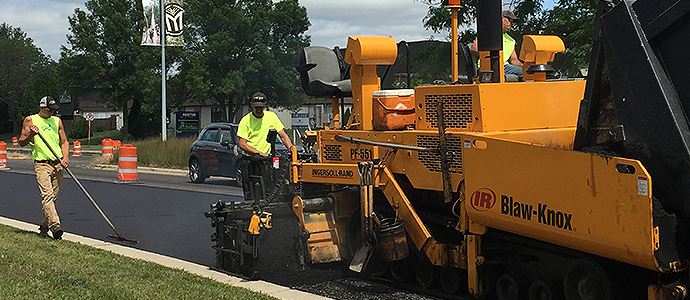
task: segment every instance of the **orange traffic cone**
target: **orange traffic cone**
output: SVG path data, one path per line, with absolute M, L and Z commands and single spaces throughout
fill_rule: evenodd
M 82 156 L 81 143 L 80 141 L 74 141 L 73 146 L 74 144 L 73 156 Z
M 8 169 L 7 162 L 7 146 L 5 142 L 4 141 L 0 141 L 0 170 L 3 169 Z
M 137 148 L 129 144 L 124 144 L 120 149 L 119 153 L 118 170 L 117 179 L 120 181 L 138 181 L 137 166 Z
M 107 138 L 102 140 L 102 157 L 109 158 L 113 158 L 113 151 L 112 140 L 109 138 Z
M 19 147 L 19 144 L 18 139 L 15 135 L 13 138 L 12 136 L 12 143 L 13 147 Z
M 121 146 L 121 141 L 119 140 L 112 140 L 113 152 L 113 153 L 117 151 L 119 151 L 119 149 Z

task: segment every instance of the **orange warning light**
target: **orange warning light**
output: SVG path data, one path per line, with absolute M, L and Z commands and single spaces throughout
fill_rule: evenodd
M 460 0 L 448 0 L 448 7 L 454 8 L 458 8 L 462 6 L 461 5 Z

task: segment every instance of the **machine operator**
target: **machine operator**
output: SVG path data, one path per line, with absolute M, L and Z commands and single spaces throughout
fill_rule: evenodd
M 286 147 L 290 150 L 293 146 L 288 136 L 284 130 L 284 126 L 275 113 L 264 110 L 267 105 L 267 98 L 263 93 L 259 92 L 253 94 L 250 100 L 250 106 L 252 111 L 243 117 L 240 122 L 237 134 L 239 138 L 239 146 L 243 151 L 243 158 L 241 167 L 243 190 L 246 199 L 250 199 L 250 173 L 255 173 L 263 168 L 271 150 L 271 144 L 266 141 L 270 129 L 275 129 Z
M 523 63 L 519 60 L 515 50 L 516 41 L 509 35 L 507 33 L 512 27 L 517 18 L 513 12 L 506 10 L 502 12 L 502 31 L 504 62 L 504 73 L 517 75 L 520 78 L 522 78 L 522 67 Z M 470 47 L 470 51 L 476 55 L 479 55 L 477 40 L 475 40 Z

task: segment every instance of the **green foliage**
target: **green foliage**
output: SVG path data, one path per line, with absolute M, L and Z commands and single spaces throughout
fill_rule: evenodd
M 598 0 L 559 0 L 556 6 L 551 9 L 543 9 L 543 0 L 512 0 L 509 7 L 504 7 L 513 11 L 520 20 L 514 26 L 509 33 L 517 42 L 516 49 L 519 53 L 523 35 L 532 34 L 540 34 L 557 35 L 565 42 L 566 52 L 557 54 L 555 60 L 552 64 L 557 71 L 564 75 L 576 77 L 578 68 L 587 66 L 592 43 L 591 38 L 592 27 Z M 450 11 L 446 6 L 447 0 L 440 1 L 436 0 L 418 0 L 430 6 L 429 10 L 423 21 L 425 28 L 439 32 L 450 27 Z M 459 29 L 467 28 L 460 32 L 460 39 L 463 45 L 475 39 L 476 35 L 474 31 L 468 28 L 476 21 L 476 6 L 477 0 L 463 1 L 463 7 L 458 10 L 459 20 Z
M 72 124 L 69 131 L 67 135 L 67 137 L 71 139 L 75 139 L 86 138 L 88 135 L 88 121 L 82 119 Z
M 423 84 L 430 84 L 436 80 L 440 80 L 446 82 L 450 82 L 451 67 L 449 63 L 451 59 L 450 54 L 450 43 L 443 43 L 430 41 L 428 47 L 412 58 L 412 66 L 416 71 L 411 80 L 412 87 Z
M 576 76 L 579 68 L 588 66 L 592 45 L 592 28 L 595 16 L 598 1 L 594 0 L 560 0 L 558 6 L 554 7 L 546 17 L 544 34 L 551 34 L 560 36 L 563 40 L 566 46 L 566 53 L 557 55 L 552 65 L 558 70 L 569 76 Z
M 180 73 L 169 81 L 171 89 L 171 101 L 179 104 L 187 100 L 202 102 L 209 99 L 223 106 L 229 105 L 234 111 L 247 102 L 253 92 L 261 91 L 268 96 L 269 105 L 295 108 L 303 102 L 298 75 L 294 67 L 298 52 L 309 44 L 309 36 L 304 34 L 310 25 L 305 8 L 299 5 L 298 0 L 285 0 L 276 2 L 269 0 L 245 0 L 228 2 L 224 0 L 186 0 L 185 17 L 189 30 L 185 31 L 185 39 L 189 42 L 181 56 Z M 229 115 L 235 114 L 231 110 Z
M 103 91 L 112 106 L 118 108 L 131 107 L 129 111 L 125 111 L 124 120 L 126 131 L 135 137 L 143 137 L 158 133 L 151 128 L 160 128 L 160 118 L 149 118 L 160 111 L 160 86 L 160 49 L 156 47 L 141 47 L 141 37 L 145 23 L 140 1 L 120 0 L 90 0 L 85 3 L 86 11 L 76 8 L 73 16 L 69 16 L 70 30 L 68 37 L 69 47 L 63 47 L 60 71 L 67 80 L 67 84 L 72 87 L 71 94 L 77 96 L 95 89 Z
M 40 97 L 36 98 L 37 93 L 51 94 L 50 85 L 55 83 L 40 83 L 37 87 L 37 82 L 51 79 L 51 65 L 49 60 L 43 53 L 41 49 L 34 45 L 33 40 L 26 35 L 20 28 L 14 28 L 3 22 L 0 27 L 0 100 L 5 106 L 7 115 L 0 116 L 0 119 L 12 119 L 13 133 L 18 134 L 21 128 L 21 122 L 24 116 L 37 111 L 38 103 Z
M 243 288 L 236 287 L 192 274 L 179 269 L 168 268 L 151 262 L 130 258 L 107 251 L 64 240 L 40 239 L 35 232 L 24 231 L 0 224 L 0 271 L 3 275 L 0 285 L 0 293 L 3 299 L 192 299 L 276 299 L 267 295 L 253 292 Z
M 101 143 L 103 139 L 108 138 L 115 140 L 121 140 L 121 132 L 117 130 L 95 131 L 92 127 L 91 138 L 90 143 L 86 135 L 85 137 L 76 139 L 82 143 L 82 150 L 92 150 L 101 151 L 102 149 Z M 71 144 L 75 140 L 70 140 Z M 117 163 L 117 161 L 114 162 Z

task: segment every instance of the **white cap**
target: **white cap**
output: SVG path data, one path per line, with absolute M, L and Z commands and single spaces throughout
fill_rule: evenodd
M 49 96 L 44 96 L 40 101 L 40 107 L 46 107 L 53 111 L 57 110 L 59 107 L 56 102 L 53 98 Z

